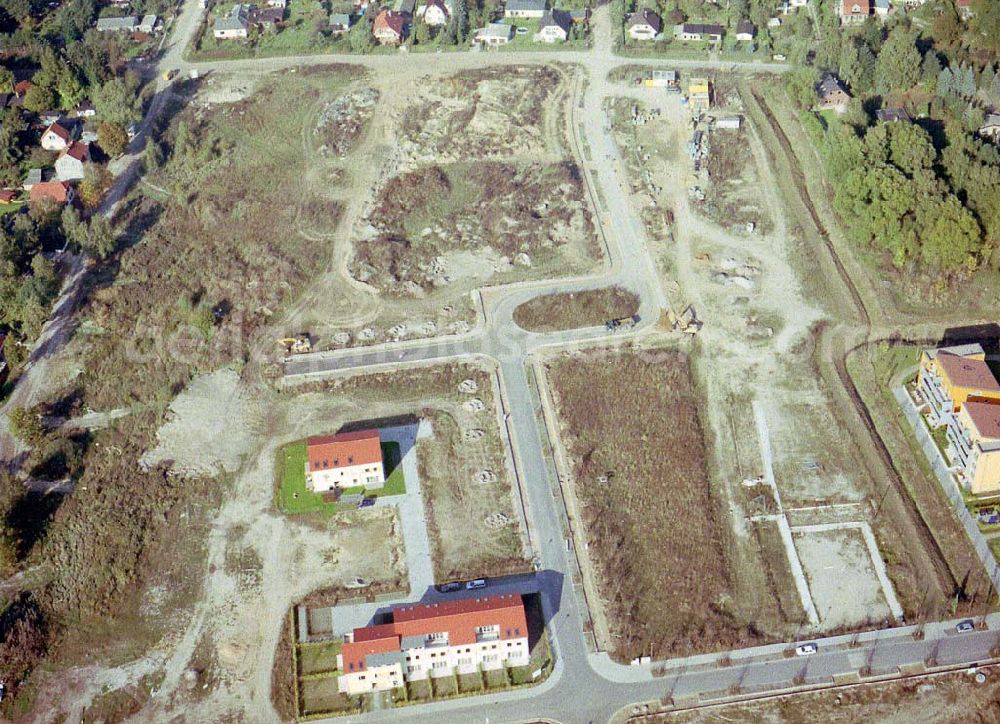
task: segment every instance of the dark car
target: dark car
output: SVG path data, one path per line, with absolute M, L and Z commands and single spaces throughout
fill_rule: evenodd
M 457 591 L 462 589 L 463 585 L 461 582 L 447 582 L 449 583 L 440 584 L 436 587 L 439 592 L 446 593 Z
M 358 502 L 358 509 L 360 509 L 374 506 L 377 498 L 371 497 L 367 497 Z

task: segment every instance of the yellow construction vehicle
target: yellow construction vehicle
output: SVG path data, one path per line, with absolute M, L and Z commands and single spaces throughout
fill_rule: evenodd
M 309 335 L 304 333 L 294 337 L 284 338 L 277 340 L 278 344 L 284 347 L 286 354 L 299 354 L 311 352 L 312 344 Z
M 667 310 L 667 319 L 673 330 L 693 335 L 698 333 L 702 326 L 702 322 L 698 320 L 693 306 L 689 304 L 679 315 L 674 313 L 672 310 Z

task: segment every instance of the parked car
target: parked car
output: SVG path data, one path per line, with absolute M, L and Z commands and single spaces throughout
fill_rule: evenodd
M 466 590 L 474 590 L 484 588 L 488 585 L 486 579 L 477 579 L 466 582 Z
M 447 583 L 441 584 L 436 587 L 439 592 L 446 593 L 457 591 L 462 589 L 462 582 L 449 582 Z
M 796 647 L 795 652 L 796 656 L 801 656 L 810 655 L 816 653 L 818 649 L 817 643 L 806 643 L 800 645 Z
M 375 504 L 376 498 L 372 497 L 364 497 L 357 505 L 358 509 L 360 509 L 374 506 Z
M 956 625 L 956 631 L 960 633 L 964 633 L 973 631 L 975 627 L 972 620 L 967 619 L 960 622 Z

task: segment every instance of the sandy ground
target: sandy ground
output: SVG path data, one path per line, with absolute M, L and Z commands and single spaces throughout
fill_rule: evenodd
M 172 402 L 167 416 L 168 422 L 157 432 L 159 446 L 145 454 L 140 462 L 150 467 L 164 461 L 171 461 L 175 471 L 195 475 L 216 473 L 220 469 L 231 473 L 237 469 L 244 455 L 249 451 L 261 422 L 261 411 L 255 401 L 243 386 L 236 371 L 225 369 L 195 379 Z
M 854 530 L 833 531 L 795 534 L 794 539 L 810 588 L 813 600 L 823 626 L 829 628 L 881 621 L 890 617 L 890 612 L 877 578 L 867 549 L 860 533 Z

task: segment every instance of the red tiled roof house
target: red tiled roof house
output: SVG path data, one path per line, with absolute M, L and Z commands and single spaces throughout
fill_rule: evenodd
M 359 628 L 348 634 L 338 657 L 339 691 L 353 695 L 399 687 L 406 681 L 478 672 L 528 664 L 530 657 L 527 622 L 522 597 L 514 593 L 437 603 L 406 605 L 393 610 L 392 623 Z
M 872 11 L 870 0 L 840 0 L 839 11 L 841 23 L 843 25 L 862 23 L 870 16 Z
M 34 184 L 29 193 L 29 202 L 34 203 L 44 199 L 50 199 L 60 204 L 65 204 L 71 202 L 74 196 L 73 188 L 66 181 L 51 181 Z
M 406 37 L 409 26 L 409 18 L 406 14 L 389 10 L 382 10 L 376 15 L 372 28 L 372 33 L 375 39 L 382 45 L 399 45 Z
M 315 493 L 362 486 L 368 489 L 380 488 L 385 484 L 383 460 L 379 432 L 371 429 L 354 432 L 310 437 L 307 441 L 306 486 Z
M 50 151 L 60 151 L 66 149 L 73 140 L 72 133 L 58 123 L 53 123 L 43 132 L 40 140 L 40 144 L 43 149 Z

